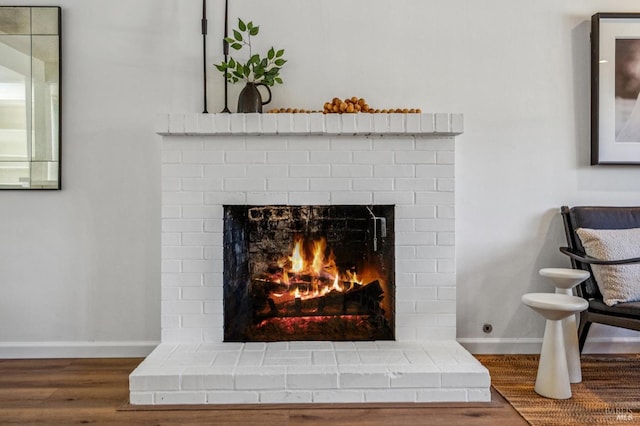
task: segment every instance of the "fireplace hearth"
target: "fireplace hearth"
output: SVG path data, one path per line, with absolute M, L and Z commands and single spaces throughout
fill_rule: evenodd
M 284 205 L 247 206 L 224 206 L 224 340 L 230 342 L 321 340 L 339 341 L 394 340 L 394 205 L 288 206 Z

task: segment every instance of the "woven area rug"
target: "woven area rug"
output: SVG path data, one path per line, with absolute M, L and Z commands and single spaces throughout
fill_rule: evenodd
M 477 355 L 479 361 L 489 369 L 493 386 L 531 425 L 640 425 L 640 354 L 625 355 L 582 355 L 583 382 L 571 385 L 573 398 L 566 400 L 557 400 L 545 398 L 534 392 L 534 385 L 539 357 L 535 355 Z

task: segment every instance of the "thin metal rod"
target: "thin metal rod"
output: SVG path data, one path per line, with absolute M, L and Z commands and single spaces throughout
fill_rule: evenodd
M 228 0 L 225 0 L 224 25 L 224 34 L 223 45 L 224 61 L 227 62 L 229 54 L 229 43 L 225 40 L 228 36 Z M 224 79 L 224 109 L 221 111 L 224 113 L 229 113 L 230 111 L 228 107 L 228 76 L 227 71 L 225 68 Z
M 202 22 L 201 23 L 202 27 L 203 43 L 203 98 L 204 106 L 203 113 L 208 113 L 207 106 L 207 81 L 206 74 L 207 68 L 206 45 L 207 28 L 206 7 L 206 0 L 203 0 Z

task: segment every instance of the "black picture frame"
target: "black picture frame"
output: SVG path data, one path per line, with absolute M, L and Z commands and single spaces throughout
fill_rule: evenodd
M 640 70 L 640 13 L 597 13 L 592 16 L 591 25 L 591 165 L 640 165 L 640 72 L 635 77 L 632 71 L 634 67 Z

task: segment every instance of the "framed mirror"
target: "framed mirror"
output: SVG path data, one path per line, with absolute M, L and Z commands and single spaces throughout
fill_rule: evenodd
M 61 9 L 57 7 L 16 7 L 0 6 L 0 189 L 61 189 L 60 146 Z

